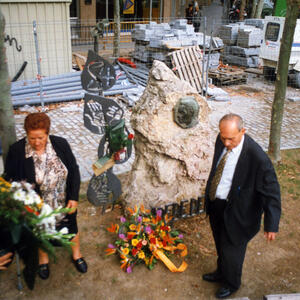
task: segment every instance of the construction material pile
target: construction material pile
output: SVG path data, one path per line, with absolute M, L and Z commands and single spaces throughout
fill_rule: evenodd
M 243 22 L 235 23 L 227 25 L 222 25 L 219 30 L 219 36 L 222 37 L 224 44 L 225 44 L 224 49 L 222 56 L 223 63 L 236 65 L 250 68 L 251 67 L 258 67 L 259 61 L 259 55 L 260 47 L 263 36 L 263 20 L 259 19 L 250 19 Z
M 203 49 L 206 48 L 206 54 L 211 47 L 210 68 L 217 68 L 218 64 L 219 64 L 220 52 L 224 45 L 221 39 L 217 37 L 213 37 L 211 42 L 211 37 L 202 33 L 195 33 L 193 25 L 187 24 L 187 19 L 178 19 L 169 23 L 164 23 L 158 24 L 155 22 L 151 22 L 148 24 L 136 24 L 132 32 L 132 38 L 135 43 L 135 49 L 133 53 L 133 58 L 139 61 L 152 64 L 153 60 L 159 60 L 164 62 L 168 65 L 170 65 L 168 54 L 172 51 L 191 46 L 199 46 Z M 206 59 L 205 55 L 203 59 Z
M 39 105 L 43 103 L 52 103 L 77 100 L 83 99 L 85 91 L 83 89 L 81 83 L 81 71 L 77 71 L 54 76 L 44 77 L 40 80 L 36 79 L 30 80 L 21 80 L 11 83 L 11 89 L 12 103 L 14 107 L 28 105 Z M 147 73 L 143 70 L 143 81 L 132 80 L 118 65 L 115 66 L 116 76 L 116 82 L 111 88 L 103 92 L 104 96 L 121 95 L 128 99 L 128 103 L 132 106 L 139 98 L 143 91 L 147 81 Z M 136 71 L 138 75 L 140 73 Z

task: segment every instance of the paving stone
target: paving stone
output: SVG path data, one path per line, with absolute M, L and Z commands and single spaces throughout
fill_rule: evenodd
M 75 155 L 80 168 L 82 182 L 90 179 L 93 174 L 91 164 L 97 160 L 97 151 L 101 136 L 92 133 L 84 127 L 82 114 L 83 104 L 78 105 L 81 110 L 72 112 L 68 111 L 65 112 L 59 108 L 48 112 L 52 123 L 51 130 L 51 134 L 62 136 L 68 140 Z M 253 97 L 231 96 L 231 102 L 211 101 L 208 102 L 211 109 L 210 119 L 213 126 L 213 134 L 215 138 L 218 133 L 218 120 L 225 114 L 230 112 L 240 114 L 245 121 L 245 126 L 248 134 L 254 138 L 262 146 L 264 150 L 267 150 L 269 139 L 270 123 L 272 99 L 266 100 Z M 281 149 L 300 148 L 300 102 L 291 102 L 287 100 L 285 104 L 285 110 L 283 120 L 281 143 Z M 19 139 L 25 136 L 23 125 L 25 115 L 15 115 L 16 130 L 17 138 Z M 131 158 L 125 163 L 114 166 L 114 173 L 119 174 L 130 171 L 131 165 L 135 157 L 133 153 Z M 129 122 L 130 114 L 126 109 L 125 114 L 126 124 L 130 132 L 133 132 Z M 299 97 L 299 91 L 290 88 L 290 93 L 287 97 Z M 248 84 L 257 87 L 259 80 Z M 266 87 L 262 85 L 263 91 Z M 74 105 L 71 103 L 65 106 Z M 125 106 L 120 103 L 123 108 Z

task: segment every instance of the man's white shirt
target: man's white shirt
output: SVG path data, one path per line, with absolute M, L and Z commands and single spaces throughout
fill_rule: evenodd
M 232 149 L 227 158 L 219 184 L 216 191 L 216 198 L 223 199 L 227 199 L 232 183 L 232 181 L 235 169 L 242 149 L 244 141 L 244 134 L 243 136 L 239 144 L 239 145 Z M 218 165 L 220 161 L 227 151 L 227 148 L 225 147 L 218 161 L 217 165 Z

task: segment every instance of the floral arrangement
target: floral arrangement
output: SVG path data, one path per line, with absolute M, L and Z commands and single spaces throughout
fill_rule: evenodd
M 17 245 L 21 238 L 22 232 L 29 232 L 31 237 L 36 240 L 38 246 L 44 250 L 49 254 L 54 256 L 54 247 L 50 241 L 54 240 L 63 246 L 68 246 L 72 243 L 69 241 L 74 235 L 68 233 L 67 227 L 58 232 L 55 229 L 56 217 L 71 210 L 64 208 L 60 208 L 53 210 L 48 204 L 44 203 L 38 194 L 34 190 L 31 184 L 24 182 L 15 182 L 9 183 L 0 176 L 0 228 L 3 230 L 9 230 L 12 240 L 12 245 Z
M 135 209 L 128 208 L 129 214 L 127 218 L 123 216 L 120 217 L 120 225 L 116 224 L 112 224 L 111 227 L 107 228 L 109 232 L 117 234 L 118 237 L 114 244 L 109 244 L 106 250 L 107 256 L 115 253 L 119 254 L 121 261 L 121 269 L 125 270 L 127 273 L 131 273 L 133 268 L 137 264 L 144 263 L 151 271 L 158 260 L 162 260 L 171 272 L 181 272 L 185 270 L 187 265 L 184 261 L 178 269 L 171 261 L 168 256 L 173 253 L 182 250 L 181 255 L 182 257 L 186 256 L 187 252 L 186 246 L 183 243 L 183 236 L 177 230 L 172 230 L 170 225 L 168 225 L 171 219 L 167 215 L 163 216 L 161 209 L 157 209 L 153 214 L 142 206 L 139 208 L 135 207 Z

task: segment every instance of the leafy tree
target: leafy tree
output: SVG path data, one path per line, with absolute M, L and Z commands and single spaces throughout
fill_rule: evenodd
M 278 68 L 275 85 L 275 91 L 273 103 L 272 108 L 271 127 L 270 132 L 268 152 L 271 159 L 274 163 L 280 162 L 280 151 L 281 129 L 284 109 L 284 105 L 288 75 L 288 69 L 293 39 L 296 25 L 297 17 L 299 13 L 300 4 L 300 0 L 287 0 L 287 9 L 283 33 L 281 43 L 279 57 Z
M 6 54 L 6 49 L 4 45 L 4 38 L 5 20 L 0 7 L 0 96 L 1 94 L 0 103 L 0 135 L 2 143 L 3 153 L 3 161 L 5 161 L 8 150 L 10 145 L 16 141 L 16 137 L 14 117 L 13 110 L 10 93 L 10 81 L 8 73 Z

